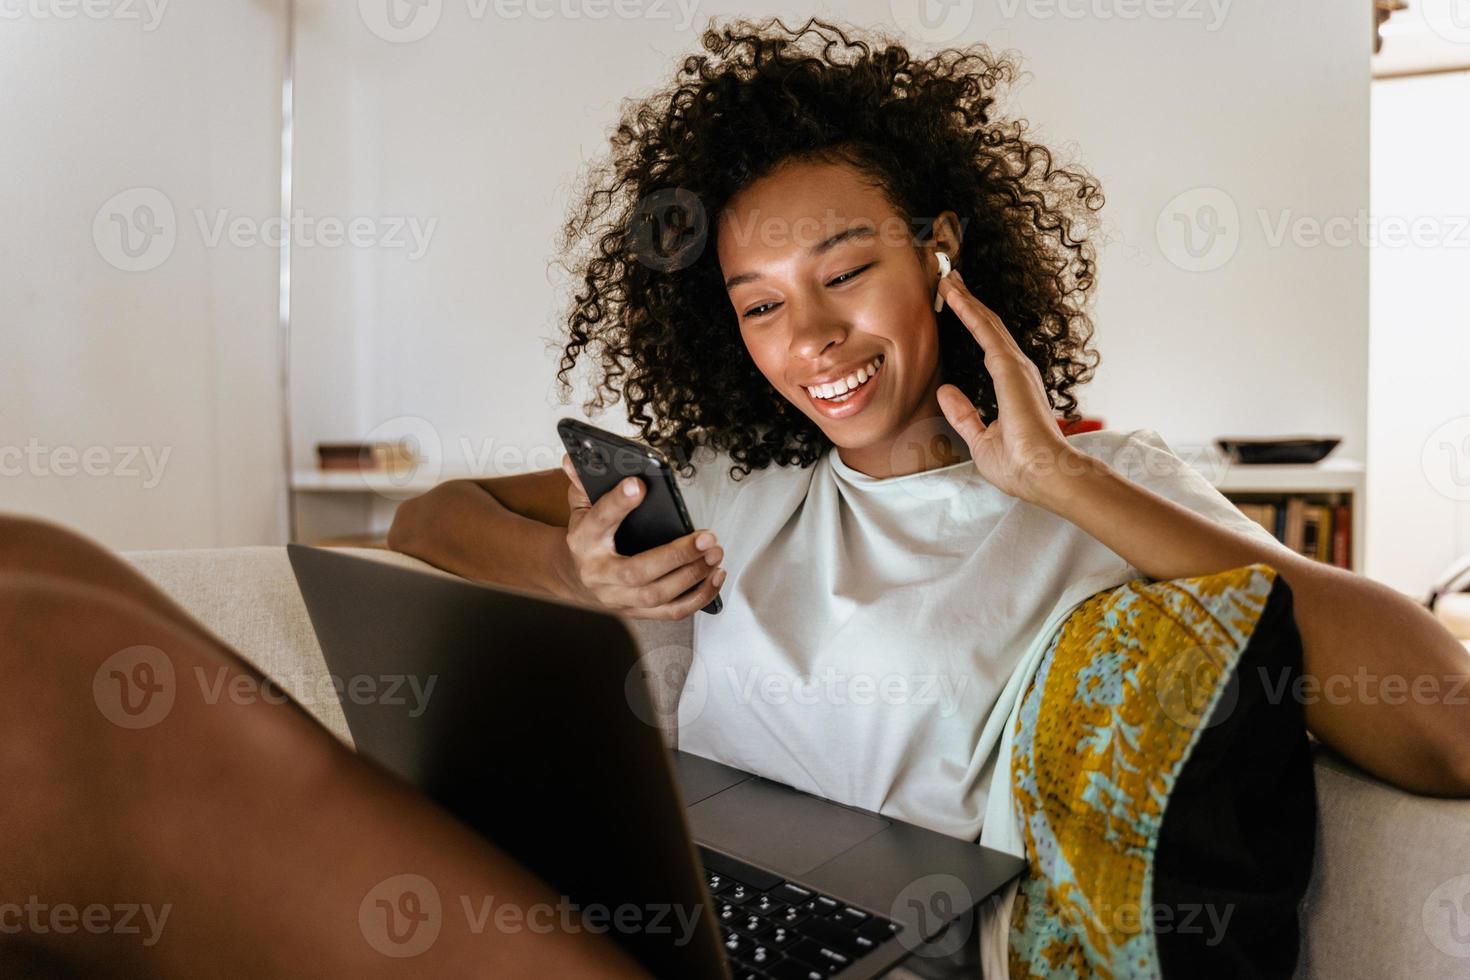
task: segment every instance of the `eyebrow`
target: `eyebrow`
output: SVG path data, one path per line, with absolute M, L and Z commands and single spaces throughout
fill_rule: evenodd
M 809 255 L 815 257 L 825 253 L 844 241 L 859 237 L 871 237 L 875 232 L 872 226 L 867 224 L 859 224 L 840 231 L 806 249 Z M 732 276 L 725 281 L 727 291 L 736 286 L 764 278 L 763 273 L 747 272 Z

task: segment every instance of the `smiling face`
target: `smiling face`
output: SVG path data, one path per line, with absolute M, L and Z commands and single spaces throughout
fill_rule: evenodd
M 781 396 L 813 420 L 839 451 L 844 462 L 863 473 L 881 478 L 955 462 L 968 455 L 963 442 L 945 421 L 934 393 L 941 382 L 938 333 L 932 305 L 938 276 L 936 250 L 958 255 L 957 222 L 950 211 L 935 222 L 934 239 L 916 252 L 911 225 L 872 182 L 847 164 L 788 161 L 732 198 L 721 218 L 717 240 L 718 258 L 746 348 L 763 375 Z M 916 453 L 901 443 L 916 439 L 928 446 L 939 432 L 949 435 L 950 456 Z

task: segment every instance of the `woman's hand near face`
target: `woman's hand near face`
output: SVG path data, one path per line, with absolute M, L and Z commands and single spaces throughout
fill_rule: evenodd
M 1060 431 L 1038 368 L 1022 351 L 997 315 L 969 292 L 956 269 L 939 280 L 939 291 L 984 350 L 984 365 L 995 386 L 999 416 L 987 425 L 969 399 L 953 384 L 940 384 L 936 394 L 945 417 L 968 445 L 976 469 L 984 479 L 1012 496 L 1031 502 L 1039 501 L 1048 480 L 1061 473 L 1076 472 L 1081 460 Z
M 718 566 L 724 555 L 712 531 L 699 530 L 633 556 L 622 556 L 615 551 L 614 536 L 623 519 L 643 501 L 643 484 L 635 475 L 627 478 L 592 504 L 568 455 L 563 454 L 562 465 L 569 478 L 568 499 L 570 514 L 559 572 L 572 594 L 581 600 L 634 618 L 676 620 L 686 618 L 712 601 L 724 582 L 726 571 Z M 637 491 L 632 496 L 623 491 L 630 485 Z

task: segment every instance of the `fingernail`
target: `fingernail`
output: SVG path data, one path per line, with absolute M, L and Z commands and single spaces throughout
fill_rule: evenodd
M 711 577 L 711 583 L 717 588 L 721 587 L 726 577 L 726 570 L 722 569 L 718 569 Z
M 629 477 L 624 482 L 623 492 L 630 497 L 636 496 L 639 491 L 640 481 L 635 477 Z
M 702 551 L 711 547 L 714 542 L 714 536 L 707 531 L 698 535 L 694 541 L 696 548 Z

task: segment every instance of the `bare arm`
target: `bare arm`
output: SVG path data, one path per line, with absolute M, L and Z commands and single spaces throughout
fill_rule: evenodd
M 1425 608 L 1380 583 L 1304 557 L 1277 543 L 1259 541 L 1224 527 L 1127 479 L 1099 460 L 1077 454 L 1038 502 L 1074 522 L 1153 579 L 1197 576 L 1261 561 L 1274 567 L 1291 588 L 1304 657 L 1304 684 L 1287 694 L 1303 700 L 1309 729 L 1324 741 L 1377 777 L 1414 791 L 1439 795 L 1470 796 L 1470 654 Z
M 1261 561 L 1275 568 L 1293 591 L 1294 613 L 1302 640 L 1306 686 L 1288 695 L 1303 698 L 1308 728 L 1344 755 L 1382 779 L 1413 791 L 1470 797 L 1470 655 L 1427 610 L 1379 583 L 1303 558 L 1276 542 L 1263 542 L 1228 529 L 1127 479 L 1103 462 L 1081 453 L 1060 436 L 1040 371 L 1019 346 L 998 316 L 970 293 L 956 272 L 940 278 L 940 292 L 979 343 L 998 395 L 998 416 L 987 422 L 962 391 L 947 383 L 936 390 L 942 412 L 967 444 L 980 475 L 1003 490 L 1066 518 L 1155 580 L 1199 576 Z
M 556 597 L 595 605 L 636 618 L 684 619 L 711 602 L 724 582 L 723 553 L 711 531 L 699 529 L 632 557 L 617 554 L 613 537 L 623 518 L 641 503 L 645 486 L 634 476 L 592 504 L 564 454 L 563 468 L 479 481 L 452 481 L 400 506 L 387 538 L 390 547 L 465 577 L 537 591 Z
M 482 480 L 453 480 L 399 506 L 388 534 L 389 547 L 466 578 L 538 591 L 567 600 L 576 597 L 566 574 L 569 477 L 560 468 Z

